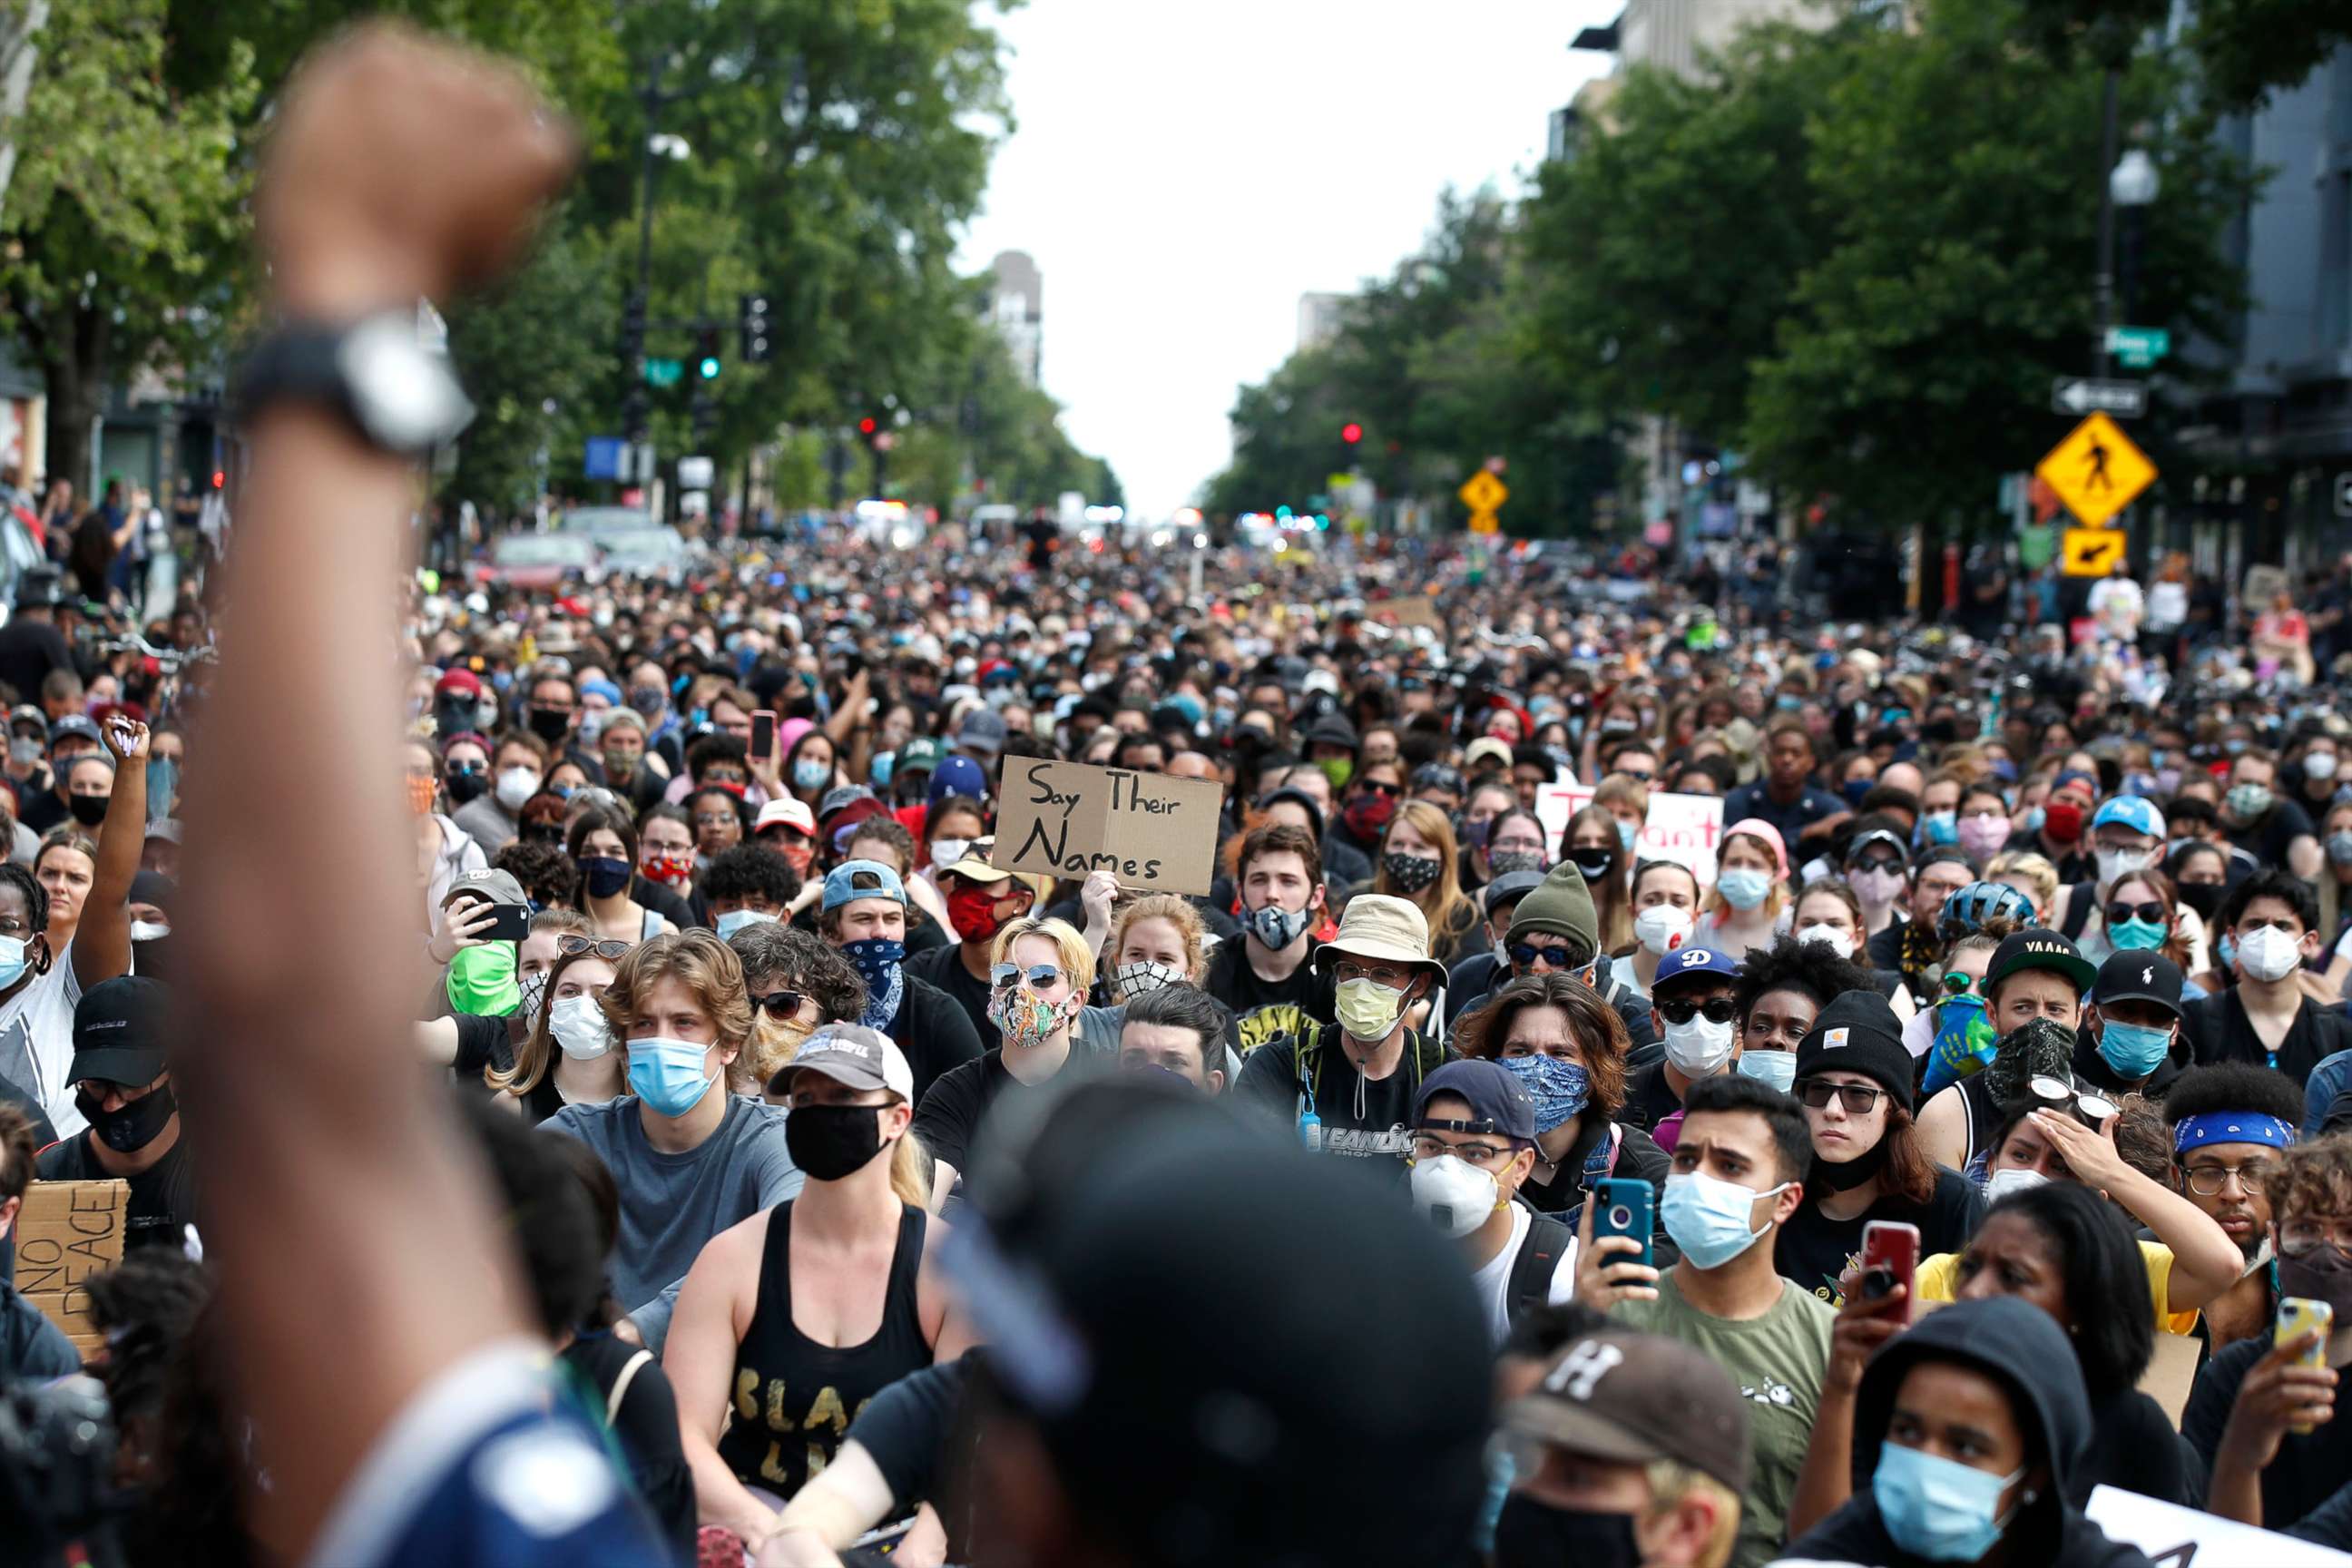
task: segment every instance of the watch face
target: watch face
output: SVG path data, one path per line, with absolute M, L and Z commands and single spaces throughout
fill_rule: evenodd
M 339 363 L 352 396 L 354 416 L 379 444 L 394 451 L 416 452 L 454 437 L 470 418 L 472 408 L 446 363 L 419 346 L 414 318 L 389 312 L 360 323 L 346 333 L 339 348 Z

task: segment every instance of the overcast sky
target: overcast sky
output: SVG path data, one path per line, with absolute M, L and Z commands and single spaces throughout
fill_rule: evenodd
M 998 22 L 1011 47 L 1010 86 L 1019 129 L 996 154 L 983 212 L 968 236 L 961 261 L 976 271 L 1002 249 L 1027 250 L 1042 270 L 1044 384 L 1066 407 L 1066 426 L 1080 447 L 1111 459 L 1135 509 L 1157 516 L 1185 503 L 1230 455 L 1226 418 L 1239 384 L 1263 378 L 1294 348 L 1300 293 L 1346 289 L 1390 269 L 1423 237 L 1444 184 L 1517 192 L 1542 155 L 1548 115 L 1608 62 L 1566 47 L 1579 29 L 1615 16 L 1618 0 L 1194 0 L 1184 6 L 1125 0 L 1032 0 Z

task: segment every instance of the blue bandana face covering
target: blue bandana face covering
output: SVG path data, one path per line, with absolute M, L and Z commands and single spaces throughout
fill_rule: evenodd
M 1521 1080 L 1534 1100 L 1536 1127 L 1538 1136 L 1552 1131 L 1583 1110 L 1590 1100 L 1590 1074 L 1581 1065 L 1565 1058 L 1544 1054 L 1501 1058 L 1500 1064 Z

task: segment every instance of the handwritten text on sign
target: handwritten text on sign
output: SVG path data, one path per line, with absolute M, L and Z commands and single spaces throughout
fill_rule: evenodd
M 103 1335 L 90 1315 L 88 1280 L 121 1261 L 127 1209 L 127 1184 L 119 1180 L 37 1182 L 27 1189 L 16 1226 L 16 1287 L 86 1354 L 102 1343 Z
M 1690 868 L 1703 887 L 1713 884 L 1717 872 L 1716 850 L 1722 833 L 1724 802 L 1722 797 L 1655 792 L 1650 795 L 1647 817 L 1636 843 L 1636 860 L 1669 860 Z M 1556 862 L 1564 856 L 1563 837 L 1569 818 L 1591 802 L 1593 792 L 1589 786 L 1553 784 L 1538 790 L 1536 813 L 1548 836 L 1549 858 Z
M 996 836 L 997 865 L 1016 871 L 1079 879 L 1097 869 L 1109 870 L 1125 889 L 1147 891 L 1206 894 L 1210 888 L 1223 789 L 1220 784 L 1046 760 L 1008 758 Z

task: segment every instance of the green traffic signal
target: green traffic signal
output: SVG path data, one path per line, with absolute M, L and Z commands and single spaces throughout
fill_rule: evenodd
M 699 362 L 698 370 L 702 379 L 709 380 L 717 378 L 720 373 L 721 366 L 719 358 L 713 355 L 706 355 Z

